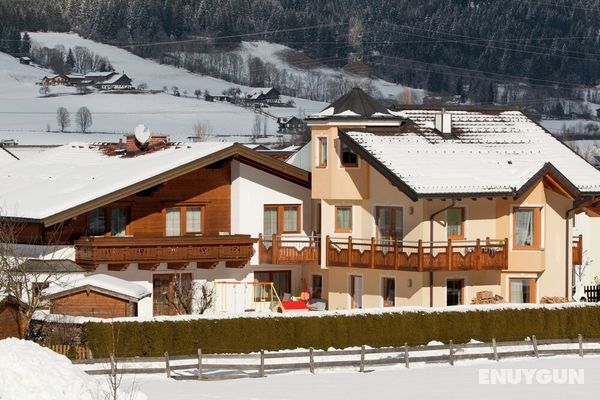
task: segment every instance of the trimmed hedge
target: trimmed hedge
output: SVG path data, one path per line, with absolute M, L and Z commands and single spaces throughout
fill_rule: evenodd
M 84 323 L 82 327 L 82 342 L 88 346 L 96 357 L 107 357 L 112 346 L 112 328 L 117 338 L 117 353 L 121 356 L 162 356 L 166 350 L 172 355 L 195 354 L 199 347 L 206 353 L 244 353 L 262 350 L 276 350 L 313 347 L 319 349 L 367 345 L 375 347 L 402 345 L 406 342 L 410 345 L 427 344 L 430 340 L 465 342 L 474 339 L 490 342 L 493 337 L 500 341 L 521 340 L 534 334 L 540 339 L 574 338 L 580 333 L 587 337 L 600 338 L 600 307 L 593 305 L 579 307 L 507 309 L 494 309 L 482 311 L 410 312 L 352 315 L 329 315 L 310 317 L 268 317 L 258 318 L 244 317 L 228 319 L 200 319 L 187 321 L 145 322 L 117 322 L 113 324 L 103 323 Z

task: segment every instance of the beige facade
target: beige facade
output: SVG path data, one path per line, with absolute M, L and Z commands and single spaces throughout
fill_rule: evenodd
M 323 239 L 320 268 L 304 268 L 305 279 L 311 283 L 311 274 L 321 274 L 323 278 L 323 295 L 328 301 L 328 309 L 346 309 L 358 305 L 352 298 L 352 292 L 359 288 L 361 298 L 359 304 L 363 308 L 380 307 L 384 305 L 384 278 L 394 278 L 395 306 L 447 306 L 447 281 L 460 280 L 462 284 L 460 302 L 467 305 L 479 291 L 488 290 L 511 301 L 510 280 L 526 280 L 531 286 L 531 301 L 538 303 L 543 296 L 569 297 L 571 288 L 570 277 L 572 228 L 567 214 L 573 205 L 573 199 L 559 193 L 541 177 L 528 191 L 519 197 L 436 198 L 412 200 L 364 159 L 358 158 L 358 165 L 349 167 L 342 166 L 341 145 L 338 128 L 331 122 L 318 123 L 312 122 L 312 195 L 317 214 L 320 209 L 320 232 Z M 326 237 L 345 242 L 351 236 L 354 243 L 366 243 L 362 248 L 368 248 L 368 241 L 377 237 L 376 207 L 394 207 L 401 213 L 403 242 L 448 243 L 446 220 L 448 207 L 457 207 L 463 210 L 463 238 L 452 241 L 456 247 L 463 241 L 473 243 L 479 238 L 482 244 L 488 239 L 507 247 L 507 266 L 499 270 L 440 270 L 419 272 L 345 266 L 332 266 L 328 264 Z M 515 210 L 518 206 L 534 209 L 539 218 L 539 245 L 534 249 L 517 249 L 514 245 Z M 351 207 L 351 229 L 343 232 L 336 226 L 336 207 Z M 343 127 L 361 128 L 360 121 Z M 323 156 L 323 140 L 327 140 L 327 155 Z M 473 251 L 465 246 L 464 252 Z M 353 283 L 354 277 L 361 277 Z

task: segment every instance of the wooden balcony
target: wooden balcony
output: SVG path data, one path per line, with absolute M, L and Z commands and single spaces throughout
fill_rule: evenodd
M 424 242 L 392 241 L 378 242 L 373 237 L 369 240 L 348 238 L 348 239 L 335 239 L 328 236 L 326 240 L 327 256 L 327 266 L 413 271 L 417 272 L 430 271 L 499 270 L 506 269 L 508 265 L 508 254 L 507 247 L 508 239 L 500 240 L 451 241 L 443 242 Z
M 156 269 L 161 262 L 167 263 L 169 269 L 179 269 L 184 268 L 191 262 L 196 262 L 199 268 L 213 268 L 219 262 L 225 262 L 227 267 L 240 267 L 249 262 L 254 252 L 253 246 L 257 240 L 252 238 L 248 235 L 232 235 L 228 236 L 202 236 L 145 238 L 129 237 L 88 237 L 80 239 L 75 242 L 76 256 L 76 263 L 94 270 L 99 264 L 107 264 L 110 270 L 124 270 L 132 263 L 137 263 L 139 269 L 150 270 Z
M 573 238 L 572 249 L 572 261 L 573 265 L 581 265 L 583 261 L 583 241 L 582 234 L 578 236 Z
M 302 265 L 320 265 L 320 237 L 315 236 L 307 237 L 283 237 L 274 235 L 270 238 L 265 238 L 259 234 L 258 248 L 259 246 L 259 260 L 260 264 Z

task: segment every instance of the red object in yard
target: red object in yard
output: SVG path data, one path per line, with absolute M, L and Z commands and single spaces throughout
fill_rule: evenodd
M 308 308 L 305 302 L 300 300 L 282 300 L 281 303 L 283 307 L 286 311 L 295 310 L 308 310 Z

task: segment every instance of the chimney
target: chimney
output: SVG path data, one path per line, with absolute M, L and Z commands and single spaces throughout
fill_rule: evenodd
M 126 153 L 129 155 L 135 154 L 141 151 L 140 145 L 135 136 L 135 135 L 131 134 L 133 135 L 127 135 L 126 138 Z
M 452 136 L 452 115 L 444 109 L 442 109 L 441 113 L 436 114 L 435 119 L 435 128 L 441 135 L 445 139 L 450 139 Z

